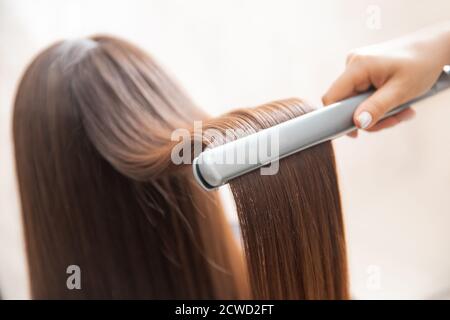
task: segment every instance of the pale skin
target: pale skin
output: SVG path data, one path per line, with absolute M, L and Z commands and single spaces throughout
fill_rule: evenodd
M 357 127 L 372 132 L 388 128 L 413 118 L 415 114 L 414 110 L 409 108 L 399 114 L 380 121 L 381 117 L 390 110 L 410 100 L 423 94 L 429 90 L 438 78 L 444 66 L 450 64 L 450 20 L 418 31 L 400 38 L 354 50 L 348 55 L 344 72 L 337 78 L 322 98 L 324 106 L 365 91 L 372 87 L 377 89 L 375 93 L 358 107 L 354 114 L 354 122 Z M 354 131 L 349 136 L 356 137 L 358 131 Z

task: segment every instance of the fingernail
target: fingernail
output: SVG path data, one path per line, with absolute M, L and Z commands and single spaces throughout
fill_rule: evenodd
M 372 116 L 369 112 L 365 111 L 359 114 L 357 118 L 360 128 L 365 129 L 371 124 L 372 120 Z

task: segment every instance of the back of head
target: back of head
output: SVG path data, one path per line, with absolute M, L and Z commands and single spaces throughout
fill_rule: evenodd
M 41 53 L 28 68 L 18 90 L 14 112 L 14 142 L 29 265 L 32 294 L 33 298 L 238 298 L 244 296 L 243 266 L 241 256 L 228 228 L 216 194 L 207 194 L 196 185 L 190 175 L 170 174 L 168 152 L 170 134 L 175 127 L 190 125 L 194 120 L 206 118 L 150 57 L 128 43 L 114 38 L 95 37 L 91 39 L 60 42 Z M 68 290 L 66 269 L 71 265 L 79 266 L 82 273 L 82 290 Z M 214 234 L 216 241 L 211 243 Z

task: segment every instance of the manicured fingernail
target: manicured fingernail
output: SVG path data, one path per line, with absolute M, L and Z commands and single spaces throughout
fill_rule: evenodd
M 359 114 L 357 118 L 360 128 L 365 129 L 371 124 L 372 120 L 372 116 L 369 112 L 365 111 Z

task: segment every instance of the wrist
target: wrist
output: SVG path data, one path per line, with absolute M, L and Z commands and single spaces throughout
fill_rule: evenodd
M 407 36 L 407 38 L 415 50 L 426 57 L 432 64 L 441 67 L 450 63 L 450 21 L 427 27 Z
M 450 65 L 450 21 L 446 21 L 438 24 L 433 27 L 432 32 L 436 35 L 431 38 L 434 44 L 434 49 L 438 57 L 438 61 L 443 65 Z
M 443 45 L 445 46 L 446 56 L 447 58 L 443 64 L 450 65 L 450 22 L 447 22 L 444 28 L 444 31 L 442 37 Z

